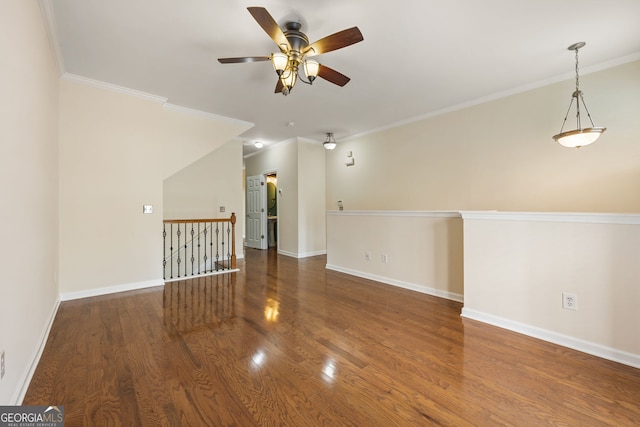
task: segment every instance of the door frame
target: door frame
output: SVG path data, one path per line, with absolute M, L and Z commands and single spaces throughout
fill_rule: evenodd
M 268 243 L 269 239 L 268 238 L 269 229 L 268 231 L 268 209 L 267 190 L 267 186 L 268 176 L 275 176 L 276 182 L 276 195 L 275 193 L 276 203 L 277 221 L 280 222 L 280 201 L 279 194 L 280 196 L 278 181 L 278 169 L 268 171 L 263 174 L 265 183 L 264 190 L 264 207 L 265 211 L 263 228 L 266 232 L 267 237 L 266 242 L 267 249 L 269 248 Z M 279 240 L 280 227 L 278 226 L 276 227 L 275 238 L 276 243 L 275 247 L 278 251 L 280 238 Z

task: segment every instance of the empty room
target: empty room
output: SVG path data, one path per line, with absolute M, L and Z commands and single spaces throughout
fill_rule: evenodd
M 68 425 L 496 426 L 501 425 L 635 426 L 640 424 L 640 133 L 640 3 L 634 0 L 592 1 L 463 0 L 448 2 L 410 0 L 394 3 L 265 0 L 262 4 L 213 0 L 7 0 L 0 3 L 1 119 L 4 242 L 0 294 L 0 423 L 27 419 L 25 413 L 57 414 Z

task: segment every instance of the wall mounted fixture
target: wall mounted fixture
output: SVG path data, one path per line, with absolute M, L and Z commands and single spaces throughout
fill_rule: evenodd
M 333 135 L 333 133 L 326 133 L 326 139 L 323 144 L 323 147 L 328 150 L 333 150 L 336 146 L 337 144 Z
M 586 42 L 578 42 L 568 47 L 568 50 L 575 51 L 575 58 L 576 88 L 572 95 L 570 103 L 559 134 L 553 136 L 553 139 L 564 147 L 577 148 L 588 145 L 595 142 L 606 129 L 605 127 L 596 127 L 594 124 L 583 98 L 583 93 L 579 88 L 579 68 L 578 53 L 579 49 L 585 46 Z M 568 115 L 575 100 L 576 108 L 576 117 L 577 125 L 575 130 L 563 131 Z M 592 127 L 583 128 L 581 121 L 580 103 L 581 102 L 588 117 Z
M 351 151 L 349 151 L 346 158 L 345 163 L 346 166 L 353 166 L 355 163 L 355 159 Z

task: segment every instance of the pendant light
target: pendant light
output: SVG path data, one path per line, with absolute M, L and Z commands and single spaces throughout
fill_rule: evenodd
M 553 139 L 564 147 L 575 148 L 579 148 L 595 142 L 607 128 L 603 127 L 596 127 L 593 122 L 584 100 L 582 91 L 579 88 L 579 70 L 578 53 L 579 49 L 585 46 L 586 42 L 578 42 L 568 47 L 568 50 L 575 51 L 575 56 L 576 88 L 572 95 L 570 103 L 559 134 L 553 136 Z M 570 111 L 575 100 L 576 108 L 576 119 L 577 125 L 575 130 L 563 131 Z M 580 102 L 582 104 L 591 124 L 592 127 L 582 128 L 581 117 Z
M 324 143 L 323 142 L 323 147 L 328 150 L 333 150 L 336 146 L 337 144 L 334 138 L 333 133 L 326 133 L 326 139 Z

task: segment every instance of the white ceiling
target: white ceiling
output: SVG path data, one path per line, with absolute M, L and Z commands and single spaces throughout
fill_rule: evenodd
M 565 49 L 574 42 L 585 41 L 587 46 L 579 52 L 582 73 L 640 58 L 640 0 L 403 0 L 375 2 L 368 0 L 263 0 L 258 4 L 241 0 L 44 0 L 52 9 L 65 72 L 164 97 L 172 104 L 255 123 L 242 137 L 248 154 L 253 141 L 260 140 L 268 146 L 295 136 L 323 142 L 326 132 L 333 132 L 338 140 L 461 106 L 574 76 L 574 54 Z M 267 56 L 278 48 L 245 9 L 249 6 L 264 6 L 281 26 L 292 19 L 300 21 L 311 42 L 348 27 L 359 26 L 365 41 L 316 57 L 322 63 L 353 79 L 342 88 L 320 79 L 311 86 L 299 83 L 288 97 L 273 93 L 277 78 L 269 62 L 220 65 L 218 57 Z

